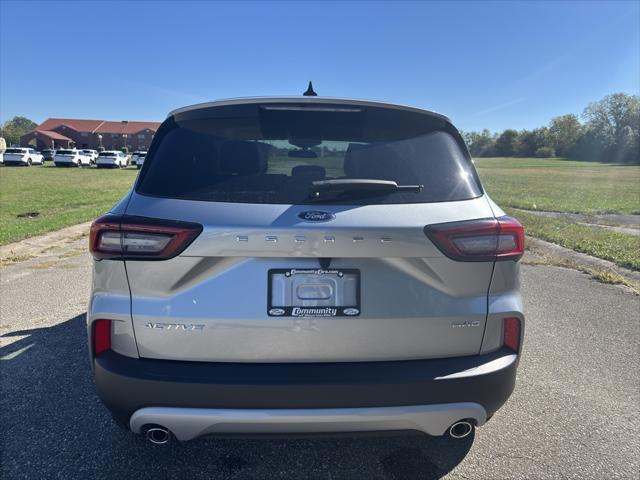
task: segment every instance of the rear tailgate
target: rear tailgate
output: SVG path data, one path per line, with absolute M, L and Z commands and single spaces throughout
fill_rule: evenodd
M 306 223 L 297 215 L 311 208 L 307 205 L 297 206 L 217 203 L 153 198 L 133 193 L 126 215 L 153 217 L 162 211 L 165 218 L 197 222 L 204 226 L 203 232 L 179 257 L 163 261 L 125 261 L 132 295 L 132 315 L 139 352 L 142 357 L 180 360 L 254 362 L 355 361 L 412 359 L 475 354 L 480 350 L 487 311 L 487 295 L 494 262 L 458 262 L 445 257 L 423 233 L 425 225 L 449 221 L 453 217 L 460 220 L 493 217 L 485 197 L 467 201 L 427 204 L 343 206 L 322 205 L 321 210 L 335 215 L 335 219 L 325 223 Z M 359 273 L 359 314 L 351 316 L 322 316 L 302 317 L 269 315 L 270 270 L 318 270 L 322 266 L 327 270 Z M 302 282 L 311 285 L 306 291 L 316 289 L 318 282 L 311 277 Z M 324 305 L 317 298 L 304 305 Z M 340 299 L 328 299 L 329 303 L 340 303 Z

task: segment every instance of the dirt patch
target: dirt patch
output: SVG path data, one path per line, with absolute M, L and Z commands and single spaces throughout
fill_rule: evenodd
M 5 256 L 0 257 L 0 266 L 4 266 L 12 264 L 17 263 L 31 259 L 34 256 L 25 254 L 21 255 L 17 255 L 10 252 Z
M 33 211 L 31 212 L 27 212 L 21 213 L 16 215 L 17 218 L 27 218 L 25 219 L 37 218 L 40 214 L 41 213 L 37 211 Z

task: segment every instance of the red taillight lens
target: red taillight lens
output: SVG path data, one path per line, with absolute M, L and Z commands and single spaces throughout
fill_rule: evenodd
M 516 318 L 505 318 L 503 321 L 503 344 L 514 351 L 518 352 L 520 344 L 521 332 L 520 323 L 520 319 Z
M 110 215 L 106 215 L 96 220 L 91 226 L 90 233 L 90 251 L 96 259 L 110 258 L 115 259 L 164 260 L 177 256 L 197 237 L 202 230 L 202 226 L 197 224 L 137 217 Z
M 109 320 L 100 319 L 93 322 L 93 344 L 94 356 L 96 356 L 111 349 L 111 321 Z
M 484 261 L 507 260 L 519 260 L 524 253 L 524 228 L 516 219 L 507 216 L 496 219 L 486 219 L 430 225 L 424 228 L 425 233 L 446 256 L 458 261 Z

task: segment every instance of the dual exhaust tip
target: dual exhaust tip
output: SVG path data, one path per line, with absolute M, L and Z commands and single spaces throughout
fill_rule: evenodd
M 465 420 L 461 420 L 453 424 L 449 429 L 449 435 L 453 438 L 457 439 L 461 439 L 466 437 L 472 433 L 474 429 L 474 424 L 469 421 Z
M 151 443 L 157 445 L 162 445 L 170 442 L 172 435 L 170 431 L 164 427 L 160 426 L 152 426 L 145 430 L 145 438 Z M 463 420 L 455 423 L 449 428 L 449 434 L 452 438 L 459 439 L 465 438 L 473 432 L 475 426 L 469 421 Z
M 167 429 L 163 427 L 159 426 L 152 426 L 145 431 L 145 436 L 146 440 L 153 444 L 158 445 L 166 444 L 170 442 L 172 436 L 171 432 Z

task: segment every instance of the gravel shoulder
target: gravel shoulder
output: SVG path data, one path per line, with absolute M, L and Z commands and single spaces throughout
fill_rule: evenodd
M 549 266 L 523 266 L 523 290 L 527 318 L 525 346 L 515 393 L 502 410 L 473 436 L 461 441 L 406 435 L 392 437 L 267 439 L 207 439 L 155 449 L 117 428 L 95 394 L 89 366 L 84 325 L 90 281 L 90 259 L 86 252 L 86 237 L 70 241 L 65 248 L 83 253 L 58 257 L 47 265 L 41 257 L 3 267 L 0 273 L 1 300 L 0 357 L 2 392 L 0 403 L 2 478 L 82 478 L 351 479 L 530 479 L 638 478 L 640 474 L 640 440 L 636 434 L 640 427 L 640 298 L 617 286 L 600 284 L 578 271 Z

